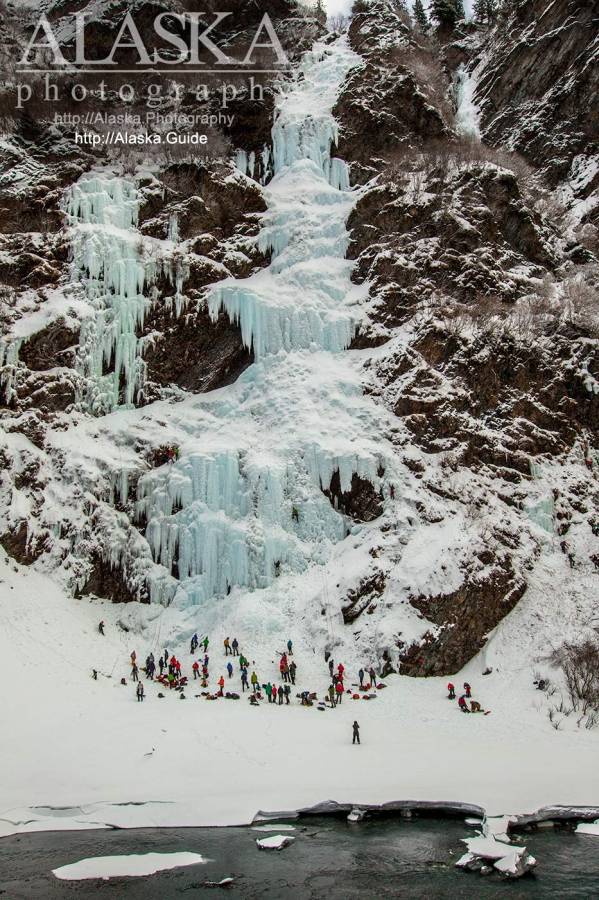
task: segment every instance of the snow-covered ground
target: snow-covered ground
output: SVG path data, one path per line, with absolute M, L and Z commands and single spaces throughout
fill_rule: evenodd
M 0 710 L 5 727 L 0 748 L 2 779 L 0 834 L 69 828 L 239 824 L 251 822 L 259 811 L 297 810 L 328 800 L 359 804 L 404 800 L 457 801 L 478 805 L 493 815 L 532 812 L 546 804 L 599 805 L 598 733 L 569 727 L 556 732 L 538 706 L 541 695 L 533 687 L 529 651 L 541 633 L 537 620 L 550 586 L 538 584 L 537 603 L 524 603 L 502 625 L 484 653 L 452 680 L 458 685 L 466 678 L 490 715 L 464 715 L 446 698 L 445 679 L 387 678 L 388 687 L 370 702 L 346 700 L 335 710 L 302 707 L 294 696 L 292 705 L 251 707 L 247 699 L 206 701 L 192 682 L 182 702 L 174 692 L 158 700 L 158 685 L 146 682 L 146 701 L 137 703 L 133 683 L 121 686 L 120 677 L 129 677 L 129 654 L 134 648 L 141 659 L 164 644 L 181 658 L 188 674 L 192 664 L 187 641 L 174 640 L 176 621 L 150 607 L 122 607 L 92 600 L 72 600 L 47 577 L 2 558 L 0 576 L 0 652 L 7 675 Z M 211 688 L 224 671 L 223 637 L 236 635 L 262 681 L 279 680 L 277 652 L 291 636 L 298 668 L 298 689 L 309 688 L 322 694 L 328 685 L 328 667 L 312 645 L 305 619 L 274 626 L 269 640 L 257 646 L 250 612 L 226 611 L 220 632 L 210 632 Z M 361 727 L 361 746 L 351 745 L 351 724 L 356 717 Z M 358 660 L 346 660 L 353 683 Z M 142 636 L 134 624 L 144 618 L 149 622 Z M 480 675 L 488 662 L 498 668 L 492 675 Z M 120 618 L 133 628 L 127 634 L 115 624 Z M 96 629 L 101 617 L 106 623 L 105 638 Z M 230 685 L 240 690 L 237 671 Z M 91 678 L 92 666 L 100 672 L 97 682 Z M 564 624 L 573 610 L 564 609 Z

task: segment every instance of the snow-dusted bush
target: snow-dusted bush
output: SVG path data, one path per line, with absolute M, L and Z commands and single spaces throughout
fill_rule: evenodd
M 566 689 L 573 711 L 581 711 L 583 715 L 599 712 L 599 640 L 589 638 L 579 644 L 566 642 L 559 648 L 552 653 L 550 659 L 553 665 L 561 669 L 564 677 Z

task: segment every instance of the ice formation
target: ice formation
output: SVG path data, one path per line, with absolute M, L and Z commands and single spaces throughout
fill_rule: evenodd
M 454 89 L 456 106 L 455 123 L 456 131 L 465 137 L 475 140 L 480 140 L 480 112 L 474 101 L 474 95 L 476 83 L 472 74 L 467 71 L 462 63 L 456 73 Z
M 232 320 L 239 321 L 245 345 L 253 346 L 256 356 L 292 350 L 313 348 L 339 352 L 347 348 L 357 325 L 348 298 L 348 285 L 339 279 L 348 242 L 346 220 L 357 197 L 351 193 L 346 163 L 331 155 L 338 138 L 338 126 L 331 112 L 340 87 L 349 70 L 360 61 L 346 44 L 336 44 L 332 49 L 321 45 L 305 54 L 297 77 L 278 98 L 275 121 L 272 131 L 272 154 L 264 153 L 261 168 L 273 166 L 274 176 L 266 192 L 268 207 L 259 241 L 260 249 L 273 254 L 273 263 L 268 269 L 242 281 L 223 281 L 212 293 L 209 304 L 210 313 L 215 320 L 222 308 Z M 236 165 L 246 174 L 253 176 L 256 164 L 255 155 L 239 151 Z
M 136 228 L 139 209 L 138 191 L 134 181 L 108 174 L 83 175 L 70 191 L 66 209 L 72 230 L 73 279 L 82 281 L 88 299 L 97 313 L 83 322 L 78 357 L 78 370 L 86 377 L 87 395 L 81 399 L 89 409 L 97 413 L 107 412 L 121 405 L 130 406 L 134 404 L 144 383 L 145 371 L 138 332 L 151 305 L 149 291 L 158 274 L 162 272 L 171 277 L 170 264 L 157 247 L 142 238 Z M 176 223 L 171 223 L 171 240 L 176 240 Z M 180 282 L 175 296 L 180 298 Z
M 337 128 L 330 110 L 345 75 L 358 59 L 343 40 L 305 55 L 301 76 L 279 100 L 273 135 L 275 173 L 266 193 L 268 205 L 259 242 L 273 253 L 272 265 L 250 278 L 225 280 L 213 289 L 208 308 L 215 318 L 223 306 L 230 317 L 239 321 L 244 342 L 254 348 L 256 362 L 229 391 L 199 403 L 198 420 L 184 422 L 189 441 L 183 441 L 178 461 L 147 473 L 138 482 L 136 508 L 155 562 L 180 580 L 175 600 L 179 605 L 200 604 L 237 586 L 251 590 L 268 587 L 283 570 L 302 572 L 309 564 L 326 562 L 333 544 L 345 538 L 351 525 L 323 493 L 337 471 L 342 491 L 350 491 L 354 473 L 380 486 L 383 465 L 379 448 L 380 414 L 370 410 L 367 428 L 361 420 L 364 410 L 359 381 L 340 352 L 350 344 L 355 324 L 351 309 L 351 264 L 344 259 L 347 242 L 346 220 L 357 197 L 349 189 L 345 165 L 330 158 Z M 252 173 L 255 159 L 239 154 L 236 164 Z M 165 580 L 152 591 L 154 598 L 167 603 Z

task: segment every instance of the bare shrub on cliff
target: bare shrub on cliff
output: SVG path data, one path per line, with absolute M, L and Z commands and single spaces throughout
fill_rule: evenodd
M 449 98 L 449 80 L 442 66 L 437 52 L 433 52 L 432 48 L 427 46 L 411 46 L 406 48 L 399 48 L 397 52 L 397 61 L 407 69 L 412 72 L 419 86 L 431 104 L 437 108 L 446 122 L 451 120 L 452 110 Z
M 592 253 L 599 256 L 599 229 L 590 223 L 586 223 L 578 227 L 575 232 L 576 237 L 580 244 Z
M 595 331 L 599 328 L 599 293 L 594 282 L 597 275 L 596 269 L 593 265 L 565 280 L 563 284 L 564 320 L 569 323 Z
M 599 711 L 599 641 L 589 638 L 579 644 L 566 642 L 559 648 L 553 652 L 549 658 L 552 664 L 557 668 L 561 669 L 564 677 L 567 693 L 573 710 L 586 714 Z

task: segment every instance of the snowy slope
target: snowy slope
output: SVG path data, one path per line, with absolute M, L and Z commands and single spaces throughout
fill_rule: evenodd
M 490 716 L 464 716 L 446 699 L 445 680 L 391 676 L 387 688 L 367 704 L 346 698 L 340 709 L 323 711 L 298 705 L 252 708 L 246 700 L 206 702 L 191 685 L 183 702 L 173 696 L 157 699 L 157 686 L 147 682 L 145 703 L 136 703 L 133 683 L 121 687 L 120 678 L 128 675 L 130 651 L 157 653 L 165 640 L 191 673 L 187 642 L 174 641 L 176 610 L 160 617 L 158 607 L 123 608 L 91 600 L 73 602 L 47 577 L 1 559 L 0 651 L 8 671 L 19 671 L 19 688 L 3 694 L 1 716 L 13 725 L 5 731 L 1 747 L 3 780 L 0 832 L 99 826 L 219 825 L 249 823 L 260 810 L 295 810 L 327 800 L 352 803 L 381 803 L 393 800 L 423 800 L 471 803 L 497 814 L 532 812 L 547 804 L 599 805 L 599 781 L 596 770 L 597 734 L 575 730 L 555 731 L 537 704 L 541 696 L 531 685 L 531 665 L 518 666 L 535 635 L 542 644 L 541 611 L 549 584 L 539 581 L 535 602 L 492 638 L 484 661 L 497 665 L 498 672 L 482 678 L 482 661 L 473 662 L 454 682 L 468 678 L 483 706 L 493 708 Z M 283 647 L 287 631 L 273 625 L 269 635 L 237 609 L 224 611 L 221 632 L 211 632 L 211 688 L 225 668 L 221 635 L 236 634 L 262 680 L 278 678 L 278 658 L 273 651 Z M 315 653 L 308 621 L 295 621 L 293 636 L 299 689 L 326 690 L 329 672 L 321 656 Z M 362 746 L 350 745 L 352 719 L 360 721 Z M 570 622 L 589 613 L 583 606 L 563 612 Z M 96 630 L 100 615 L 107 625 L 104 639 Z M 351 681 L 356 681 L 356 661 L 350 661 Z M 91 679 L 91 666 L 99 668 L 98 682 Z M 116 624 L 121 619 L 131 630 L 125 634 Z M 239 690 L 237 671 L 231 684 Z

